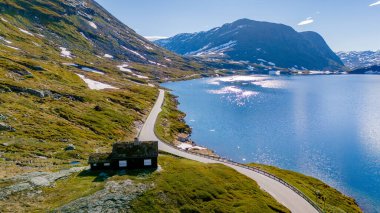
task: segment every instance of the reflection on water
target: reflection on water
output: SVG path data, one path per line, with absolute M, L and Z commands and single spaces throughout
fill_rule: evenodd
M 174 94 L 179 96 L 180 109 L 187 114 L 186 120 L 193 129 L 192 139 L 201 145 L 214 149 L 217 153 L 240 162 L 259 162 L 297 171 L 322 179 L 329 184 L 354 197 L 366 212 L 380 212 L 380 99 L 379 95 L 380 87 L 380 76 L 275 76 L 254 76 L 238 76 L 195 80 L 184 82 L 169 83 L 162 85 L 174 90 Z

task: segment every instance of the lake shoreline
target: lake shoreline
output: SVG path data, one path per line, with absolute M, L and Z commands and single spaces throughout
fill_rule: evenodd
M 227 77 L 235 77 L 233 76 L 237 77 L 234 75 L 230 75 Z M 208 79 L 213 79 L 213 77 L 209 77 L 211 78 L 207 78 Z M 177 110 L 179 110 L 179 108 L 177 105 Z M 195 142 L 197 141 L 195 140 L 194 140 Z M 349 75 L 344 75 L 347 76 Z M 206 79 L 206 78 L 202 78 L 205 79 Z M 169 89 L 172 90 L 174 89 Z M 249 76 L 251 76 L 250 74 Z M 193 78 L 192 80 L 194 80 Z M 210 150 L 212 150 L 211 148 Z M 248 162 L 250 162 L 249 160 Z M 165 86 L 164 85 L 164 87 L 165 87 Z M 177 94 L 176 93 L 176 95 L 177 95 Z M 178 102 L 178 99 L 177 100 Z M 184 122 L 185 122 L 185 121 L 184 120 Z M 188 124 L 188 123 L 187 122 L 187 124 Z M 190 135 L 190 137 L 191 137 L 191 136 Z M 207 146 L 206 145 L 206 147 L 207 147 Z M 215 150 L 214 149 L 214 151 L 215 151 Z M 218 153 L 217 152 L 217 154 L 218 154 Z M 278 168 L 279 168 L 279 167 L 278 166 Z

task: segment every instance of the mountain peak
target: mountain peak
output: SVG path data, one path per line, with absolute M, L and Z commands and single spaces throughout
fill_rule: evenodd
M 239 19 L 239 20 L 205 32 L 190 34 L 181 34 L 168 39 L 160 40 L 154 42 L 163 47 L 180 54 L 206 58 L 210 58 L 225 59 L 237 61 L 247 61 L 253 63 L 261 64 L 265 61 L 270 64 L 275 64 L 280 67 L 286 68 L 301 67 L 308 69 L 326 70 L 327 69 L 340 69 L 344 65 L 329 47 L 321 35 L 315 32 L 297 32 L 291 27 L 286 25 L 267 22 L 256 21 L 248 19 Z

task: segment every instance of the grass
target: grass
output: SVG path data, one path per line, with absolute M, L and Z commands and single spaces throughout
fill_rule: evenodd
M 79 198 L 90 195 L 104 188 L 107 181 L 119 181 L 130 179 L 137 183 L 154 184 L 154 188 L 146 192 L 141 196 L 132 201 L 131 208 L 134 212 L 264 212 L 290 212 L 276 201 L 268 194 L 262 191 L 254 181 L 225 166 L 216 164 L 204 164 L 168 155 L 160 155 L 159 159 L 159 163 L 162 169 L 161 171 L 142 170 L 128 171 L 126 175 L 119 176 L 117 172 L 109 172 L 110 179 L 103 181 L 99 178 L 99 173 L 88 172 L 84 172 L 74 175 L 67 179 L 57 181 L 53 187 L 48 187 L 42 188 L 40 193 L 32 197 L 19 194 L 13 196 L 5 202 L 0 202 L 0 212 L 32 212 L 51 211 Z
M 0 178 L 17 174 L 17 173 L 54 168 L 58 164 L 63 166 L 73 160 L 85 161 L 88 155 L 98 149 L 109 149 L 114 141 L 132 140 L 136 133 L 136 122 L 141 122 L 148 113 L 156 98 L 158 90 L 148 86 L 135 84 L 126 78 L 118 77 L 118 73 L 112 73 L 106 76 L 99 76 L 95 74 L 88 74 L 92 79 L 110 83 L 120 88 L 119 90 L 113 90 L 95 91 L 88 89 L 86 84 L 73 72 L 81 72 L 74 68 L 62 67 L 54 63 L 28 59 L 23 57 L 11 55 L 3 56 L 0 50 L 0 113 L 8 118 L 2 121 L 15 128 L 15 132 L 0 131 Z M 81 97 L 83 100 L 74 100 L 64 97 L 57 99 L 51 97 L 41 98 L 27 94 L 14 92 L 4 92 L 9 85 L 24 88 L 30 88 L 40 90 L 48 90 L 65 95 Z M 32 74 L 33 78 L 18 75 L 12 72 L 13 69 L 20 70 L 26 70 Z M 63 150 L 68 144 L 73 144 L 78 148 L 70 153 Z M 40 64 L 44 70 L 36 71 L 30 68 Z M 40 160 L 40 157 L 47 157 L 47 160 Z M 2 147 L 3 142 L 10 145 Z
M 174 142 L 180 133 L 191 134 L 191 129 L 184 121 L 185 114 L 177 109 L 178 101 L 177 103 L 176 97 L 169 93 L 165 91 L 165 99 L 162 107 L 162 111 L 159 115 L 156 122 L 155 128 L 155 132 L 165 141 L 170 142 Z
M 308 176 L 295 172 L 281 169 L 271 166 L 264 165 L 258 164 L 250 164 L 251 166 L 255 166 L 276 176 L 284 180 L 294 186 L 305 194 L 315 202 L 326 212 L 362 212 L 362 211 L 355 201 L 355 200 L 343 194 L 335 189 L 331 187 L 319 180 L 315 178 Z
M 216 164 L 210 165 L 170 156 L 161 156 L 159 160 L 162 167 L 163 171 L 154 175 L 151 180 L 157 186 L 132 202 L 132 209 L 136 212 L 289 212 L 287 209 L 278 203 L 268 194 L 259 189 L 259 186 L 252 180 L 225 166 Z

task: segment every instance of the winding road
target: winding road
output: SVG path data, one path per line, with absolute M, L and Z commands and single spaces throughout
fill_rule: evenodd
M 156 120 L 158 116 L 161 111 L 161 107 L 164 101 L 165 92 L 164 90 L 160 90 L 158 98 L 152 110 L 140 132 L 138 137 L 140 141 L 159 141 L 159 150 L 178 156 L 200 162 L 205 163 L 216 163 L 223 164 L 229 167 L 234 169 L 238 172 L 256 181 L 261 188 L 262 189 L 267 192 L 273 197 L 280 203 L 289 209 L 292 213 L 317 213 L 318 211 L 309 203 L 305 199 L 295 192 L 283 184 L 271 178 L 257 172 L 226 162 L 222 162 L 182 151 L 174 148 L 163 142 L 155 135 L 154 129 Z

